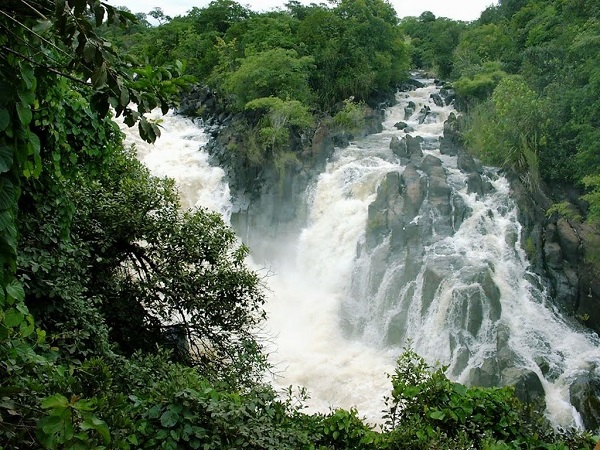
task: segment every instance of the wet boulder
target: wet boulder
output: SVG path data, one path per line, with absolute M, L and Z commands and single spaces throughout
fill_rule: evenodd
M 487 387 L 493 387 L 499 385 L 498 365 L 495 358 L 486 358 L 481 366 L 472 368 L 469 372 L 469 384 L 474 386 Z
M 440 140 L 440 153 L 451 156 L 456 156 L 462 148 L 462 146 L 458 131 L 458 120 L 455 114 L 451 113 L 448 118 L 444 123 L 443 134 Z
M 381 242 L 389 231 L 401 225 L 403 221 L 402 218 L 401 203 L 398 202 L 402 188 L 399 172 L 388 172 L 378 187 L 376 198 L 368 207 L 367 237 L 367 244 L 369 248 L 373 248 Z
M 457 164 L 458 168 L 462 171 L 467 174 L 471 173 L 475 173 L 482 174 L 484 171 L 482 166 L 479 162 L 475 161 L 472 156 L 465 152 L 460 152 L 458 155 Z
M 393 136 L 390 143 L 390 148 L 395 155 L 401 158 L 405 158 L 409 157 L 406 139 L 404 137 L 400 139 L 396 136 Z
M 427 117 L 431 112 L 431 108 L 429 106 L 425 106 L 419 111 L 418 122 L 420 124 L 424 124 Z
M 526 368 L 520 367 L 508 367 L 501 372 L 500 381 L 501 386 L 513 386 L 515 389 L 515 394 L 523 403 L 531 405 L 540 410 L 545 409 L 545 392 L 541 381 L 536 373 Z
M 586 429 L 590 430 L 594 430 L 600 427 L 600 378 L 593 371 L 589 371 L 578 376 L 571 385 L 569 389 L 570 402 L 581 415 Z
M 446 105 L 450 105 L 455 99 L 456 97 L 455 90 L 451 89 L 445 87 L 440 90 L 440 94 L 442 98 L 443 98 Z
M 424 141 L 422 137 L 418 136 L 414 137 L 410 135 L 405 136 L 406 141 L 407 151 L 409 157 L 415 156 L 419 157 L 423 156 L 421 145 Z
M 444 101 L 441 96 L 441 95 L 437 93 L 434 93 L 430 95 L 430 97 L 433 101 L 435 105 L 439 107 L 443 107 L 444 105 Z
M 404 108 L 405 116 L 404 114 L 404 119 L 406 120 L 410 118 L 415 112 L 416 108 L 416 104 L 412 101 L 409 101 L 408 105 Z

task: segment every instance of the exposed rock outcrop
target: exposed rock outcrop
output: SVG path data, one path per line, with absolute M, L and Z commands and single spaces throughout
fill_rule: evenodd
M 454 156 L 458 155 L 459 150 L 463 149 L 462 142 L 458 129 L 459 125 L 458 120 L 455 114 L 452 112 L 444 124 L 443 135 L 440 139 L 440 152 L 445 155 Z
M 574 218 L 565 218 L 555 214 L 549 217 L 545 214 L 554 202 L 566 199 L 557 188 L 552 192 L 547 188 L 531 191 L 515 173 L 508 173 L 512 189 L 512 195 L 519 205 L 519 220 L 523 224 L 522 241 L 535 272 L 541 276 L 557 306 L 564 312 L 595 331 L 600 333 L 600 266 L 597 257 L 600 246 L 600 235 L 597 229 Z
M 600 374 L 596 368 L 592 368 L 588 372 L 579 375 L 570 386 L 569 391 L 570 401 L 581 414 L 586 429 L 591 430 L 597 430 L 600 426 Z

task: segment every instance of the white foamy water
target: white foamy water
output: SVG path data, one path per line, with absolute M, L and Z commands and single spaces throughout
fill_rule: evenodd
M 222 168 L 210 165 L 209 160 L 209 154 L 203 149 L 209 138 L 202 128 L 194 123 L 191 119 L 175 115 L 172 110 L 162 117 L 161 110 L 157 109 L 148 115 L 150 119 L 159 120 L 161 135 L 153 145 L 142 140 L 137 133 L 137 128 L 131 129 L 119 120 L 119 125 L 126 137 L 125 141 L 126 145 L 134 145 L 139 159 L 147 166 L 152 174 L 159 177 L 168 177 L 174 179 L 180 194 L 182 208 L 187 209 L 195 207 L 203 207 L 223 215 L 224 219 L 228 223 L 231 213 L 231 203 L 229 186 L 225 179 L 225 173 Z

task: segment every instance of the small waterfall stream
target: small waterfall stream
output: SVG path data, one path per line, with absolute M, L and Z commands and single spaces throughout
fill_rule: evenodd
M 438 90 L 429 79 L 426 87 L 397 94 L 398 105 L 387 109 L 383 131 L 337 149 L 323 172 L 306 193 L 310 219 L 296 238 L 278 241 L 265 230 L 253 230 L 254 235 L 268 239 L 280 250 L 265 262 L 273 274 L 269 279 L 268 328 L 274 340 L 269 350 L 278 375 L 271 381 L 277 386 L 306 386 L 310 395 L 309 410 L 327 411 L 331 407 L 355 408 L 371 423 L 380 422 L 384 399 L 391 387 L 387 374 L 392 373 L 396 358 L 408 344 L 431 363 L 449 365 L 449 377 L 461 382 L 496 386 L 528 376 L 536 378 L 546 400 L 548 417 L 560 426 L 581 425 L 580 417 L 569 401 L 569 386 L 577 375 L 600 366 L 599 338 L 566 321 L 552 306 L 535 275 L 528 271 L 527 257 L 521 248 L 516 206 L 509 196 L 509 182 L 491 169 L 477 166 L 476 173 L 464 173 L 455 157 L 440 154 L 439 140 L 452 106 L 437 106 L 430 96 Z M 183 207 L 202 206 L 223 213 L 228 219 L 232 206 L 222 169 L 210 166 L 207 153 L 197 148 L 207 143 L 207 136 L 190 120 L 168 114 L 163 120 L 163 136 L 154 147 L 127 136 L 153 174 L 174 177 L 185 200 Z M 410 135 L 422 137 L 417 154 L 392 152 L 389 142 L 395 137 L 405 145 L 407 133 L 394 127 L 397 122 L 405 121 Z M 475 188 L 471 183 L 474 177 L 480 181 Z

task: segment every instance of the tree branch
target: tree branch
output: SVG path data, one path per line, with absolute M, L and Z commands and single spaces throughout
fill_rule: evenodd
M 50 72 L 60 76 L 68 79 L 72 81 L 89 87 L 90 84 L 82 80 L 60 71 L 56 69 L 37 62 L 34 60 L 6 46 L 2 45 L 0 48 L 5 51 L 14 55 L 36 66 L 44 69 Z

